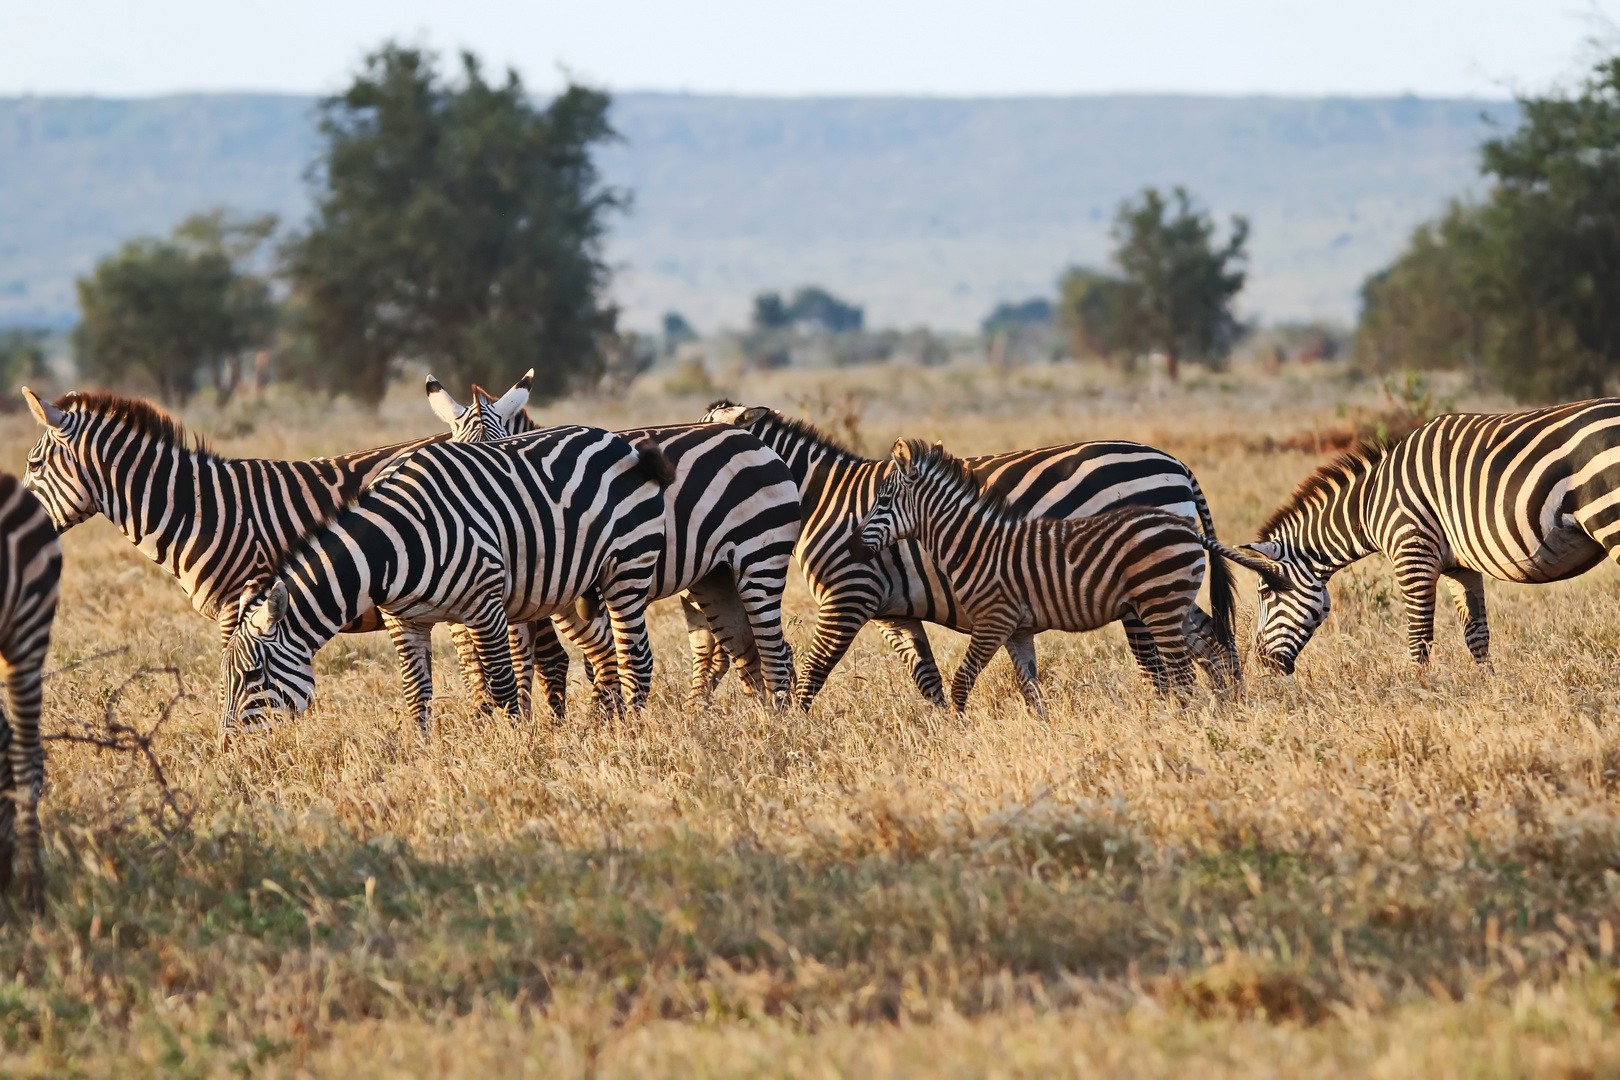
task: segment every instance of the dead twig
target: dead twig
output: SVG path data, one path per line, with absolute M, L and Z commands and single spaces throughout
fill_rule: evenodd
M 144 759 L 160 798 L 156 809 L 146 813 L 163 838 L 165 847 L 189 825 L 196 811 L 191 796 L 172 787 L 154 747 L 154 739 L 179 702 L 195 697 L 185 689 L 179 667 L 172 666 L 155 667 L 144 665 L 129 676 L 108 698 L 100 724 L 81 720 L 68 722 L 64 731 L 42 735 L 42 741 L 84 745 Z M 175 689 L 162 707 L 155 723 L 145 732 L 118 719 L 116 710 L 123 693 L 148 676 L 166 676 L 173 677 Z M 172 827 L 166 822 L 172 813 Z M 90 656 L 80 663 L 99 658 Z
M 47 681 L 58 676 L 72 671 L 81 666 L 100 660 L 124 654 L 129 651 L 130 646 L 126 645 L 100 652 L 65 665 L 42 676 L 41 682 Z

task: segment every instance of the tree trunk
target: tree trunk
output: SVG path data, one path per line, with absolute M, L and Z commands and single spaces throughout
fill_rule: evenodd
M 1166 372 L 1170 381 L 1175 382 L 1179 380 L 1179 367 L 1177 351 L 1173 346 L 1166 349 Z

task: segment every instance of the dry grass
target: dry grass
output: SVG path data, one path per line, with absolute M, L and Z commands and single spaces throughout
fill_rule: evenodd
M 193 816 L 177 833 L 140 758 L 55 743 L 46 802 L 49 914 L 0 926 L 0 1071 L 10 1075 L 1070 1076 L 1613 1075 L 1620 1073 L 1612 957 L 1620 910 L 1619 579 L 1610 567 L 1558 587 L 1490 586 L 1497 674 L 1477 673 L 1449 622 L 1427 675 L 1408 668 L 1389 573 L 1370 562 L 1337 583 L 1334 614 L 1291 678 L 1251 679 L 1246 702 L 1172 708 L 1142 691 L 1117 630 L 1039 642 L 1051 722 L 1024 713 L 1004 658 L 987 671 L 964 722 L 925 707 L 875 633 L 865 633 L 808 718 L 767 716 L 728 687 L 710 711 L 681 713 L 685 639 L 676 609 L 655 608 L 656 700 L 635 726 L 608 727 L 586 716 L 515 730 L 460 705 L 447 643 L 438 654 L 443 703 L 431 748 L 413 742 L 385 637 L 340 639 L 319 656 L 319 703 L 303 720 L 220 752 L 215 743 L 215 636 L 167 578 L 101 521 L 73 531 L 52 667 L 127 645 L 48 682 L 47 728 L 100 718 L 107 698 L 141 665 L 176 665 L 196 698 L 180 703 L 154 743 Z M 871 453 L 900 433 L 941 438 L 965 453 L 1108 434 L 1138 437 L 1179 453 L 1197 469 L 1225 537 L 1241 541 L 1317 459 L 1245 448 L 1334 423 L 1338 405 L 1377 404 L 1371 390 L 1303 372 L 1265 383 L 1235 374 L 1166 393 L 1083 369 L 1018 373 L 877 371 L 732 380 L 731 393 L 851 422 Z M 432 430 L 417 395 L 402 391 L 377 418 L 289 403 L 192 416 L 228 453 L 308 455 Z M 614 425 L 697 416 L 703 401 L 659 398 L 653 386 L 625 403 L 572 403 L 545 415 Z M 149 677 L 125 690 L 116 715 L 145 729 L 173 687 Z M 32 433 L 27 417 L 0 420 L 1 466 L 17 470 Z M 795 581 L 792 633 L 802 647 L 812 615 Z M 964 639 L 934 632 L 948 671 Z

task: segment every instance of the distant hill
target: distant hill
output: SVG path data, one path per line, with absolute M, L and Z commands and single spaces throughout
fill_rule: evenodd
M 1412 225 L 1476 182 L 1476 148 L 1491 130 L 1481 114 L 1512 124 L 1512 103 L 1415 99 L 1310 99 L 1131 96 L 1019 99 L 777 99 L 629 93 L 616 99 L 615 122 L 625 139 L 602 155 L 608 176 L 634 193 L 633 211 L 615 221 L 609 251 L 629 325 L 651 327 L 664 310 L 679 309 L 702 329 L 744 321 L 754 291 L 817 282 L 867 307 L 870 324 L 972 327 L 995 302 L 1046 293 L 1063 265 L 1104 261 L 1109 220 L 1118 201 L 1147 183 L 1187 185 L 1220 215 L 1247 213 L 1254 224 L 1252 277 L 1244 305 L 1267 318 L 1351 317 L 1360 278 L 1392 257 Z M 241 94 L 130 99 L 0 98 L 0 323 L 69 323 L 74 316 L 73 278 L 129 235 L 165 232 L 191 211 L 219 204 L 300 220 L 308 204 L 303 175 L 314 153 L 313 98 Z

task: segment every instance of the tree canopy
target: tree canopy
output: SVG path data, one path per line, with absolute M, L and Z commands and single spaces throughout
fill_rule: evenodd
M 275 326 L 275 310 L 266 281 L 243 266 L 275 227 L 274 216 L 231 221 L 221 210 L 187 219 L 167 240 L 145 237 L 127 242 L 117 253 L 100 261 L 90 276 L 76 281 L 82 318 L 74 333 L 74 352 L 80 372 L 104 384 L 147 383 L 167 406 L 183 405 L 195 390 L 200 374 L 211 373 L 223 401 L 234 389 L 236 360 L 244 350 L 267 342 Z
M 1216 225 L 1207 213 L 1195 208 L 1187 189 L 1177 186 L 1168 201 L 1155 187 L 1146 187 L 1135 201 L 1128 200 L 1119 207 L 1111 232 L 1116 245 L 1113 255 L 1127 286 L 1116 318 L 1120 343 L 1136 352 L 1161 351 L 1166 356 L 1168 374 L 1175 379 L 1182 359 L 1211 363 L 1223 362 L 1244 329 L 1231 307 L 1245 283 L 1249 224 L 1243 216 L 1233 216 L 1225 245 L 1216 245 Z
M 1493 183 L 1479 202 L 1453 204 L 1439 221 L 1418 227 L 1397 262 L 1367 281 L 1357 341 L 1358 357 L 1379 366 L 1444 367 L 1476 362 L 1507 391 L 1524 400 L 1546 401 L 1603 394 L 1620 369 L 1620 265 L 1620 57 L 1601 61 L 1576 91 L 1520 100 L 1522 124 L 1483 145 L 1480 171 Z
M 294 366 L 305 382 L 374 402 L 380 399 L 398 360 L 426 359 L 440 376 L 504 386 L 533 366 L 535 397 L 555 396 L 601 372 L 603 343 L 614 334 L 618 312 L 604 297 L 610 273 L 600 254 L 606 216 L 625 200 L 601 181 L 591 151 L 613 137 L 606 93 L 571 84 L 545 107 L 535 107 L 515 71 L 498 84 L 487 82 L 475 56 L 462 53 L 460 82 L 448 83 L 431 53 L 390 44 L 370 56 L 349 89 L 321 104 L 319 129 L 325 144 L 313 172 L 316 208 L 308 229 L 285 247 L 285 265 L 310 339 Z

